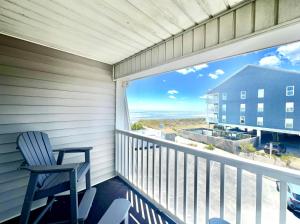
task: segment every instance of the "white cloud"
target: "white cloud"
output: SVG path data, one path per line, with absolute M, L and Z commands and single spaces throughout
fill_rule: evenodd
M 273 55 L 271 56 L 267 56 L 260 59 L 259 64 L 259 65 L 264 66 L 277 66 L 281 64 L 281 62 L 279 58 L 277 56 Z
M 169 98 L 172 99 L 176 99 L 176 96 L 172 95 L 169 95 Z
M 224 73 L 225 72 L 221 69 L 217 69 L 215 72 L 216 75 L 223 75 Z
M 217 69 L 214 73 L 210 73 L 208 76 L 213 79 L 217 79 L 219 76 L 224 74 L 225 72 L 221 69 Z
M 198 78 L 200 78 L 204 76 L 203 74 L 198 74 Z
M 218 77 L 219 76 L 213 73 L 210 73 L 208 76 L 213 79 L 217 79 Z
M 206 64 L 199 64 L 201 65 L 196 65 L 193 67 L 197 72 L 197 70 L 201 70 L 208 67 L 208 65 Z
M 295 42 L 297 43 L 293 43 L 285 45 L 284 45 L 278 48 L 277 51 L 281 57 L 288 59 L 292 64 L 295 64 L 300 62 L 300 42 Z
M 193 68 L 183 68 L 185 69 L 176 70 L 177 72 L 183 74 L 181 75 L 186 75 L 195 71 L 194 70 Z
M 170 90 L 166 93 L 173 95 L 174 94 L 178 94 L 179 92 L 178 91 L 173 89 L 174 90 Z
M 206 64 L 199 64 L 201 65 L 196 65 L 192 67 L 180 69 L 175 71 L 178 71 L 176 72 L 183 74 L 181 75 L 186 75 L 190 73 L 194 73 L 195 72 L 203 69 L 208 67 L 208 65 Z
M 207 99 L 207 95 L 206 94 L 198 97 L 201 99 Z
M 166 80 L 163 80 L 163 82 L 166 82 Z

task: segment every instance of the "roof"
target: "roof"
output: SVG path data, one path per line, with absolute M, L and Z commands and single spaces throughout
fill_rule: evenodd
M 142 0 L 91 0 L 87 1 L 75 0 L 66 0 L 62 1 L 58 0 L 47 1 L 35 0 L 29 1 L 9 0 L 0 0 L 0 33 L 78 55 L 106 63 L 113 64 L 122 60 L 132 55 L 176 34 L 219 13 L 225 11 L 235 5 L 246 0 L 199 0 L 179 1 L 163 0 L 165 1 Z
M 278 75 L 284 73 L 292 74 L 296 74 L 300 75 L 300 72 L 296 71 L 278 68 L 267 67 L 263 66 L 253 65 L 250 64 L 243 67 L 227 78 L 208 92 L 208 94 L 210 94 L 216 92 L 221 86 L 237 76 L 244 74 L 248 74 L 246 75 L 253 74 L 258 74 L 255 72 L 260 72 L 261 74 L 263 70 L 265 75 L 266 74 L 269 72 L 272 72 L 272 75 Z

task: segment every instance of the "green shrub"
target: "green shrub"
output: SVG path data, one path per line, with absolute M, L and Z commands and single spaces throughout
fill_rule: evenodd
M 216 147 L 212 144 L 210 144 L 204 147 L 208 150 L 214 150 L 215 148 Z
M 256 152 L 256 148 L 250 143 L 241 143 L 240 146 L 241 150 L 246 153 L 254 153 Z
M 292 153 L 288 153 L 288 154 L 281 155 L 280 158 L 285 164 L 287 168 L 288 167 L 289 167 L 292 161 L 295 157 Z
M 135 123 L 131 125 L 131 130 L 139 130 L 143 129 L 143 124 L 140 122 L 135 122 Z
M 250 143 L 241 143 L 240 146 L 241 150 L 246 153 L 248 154 L 252 154 L 252 158 L 254 159 L 254 153 L 256 153 L 256 148 Z

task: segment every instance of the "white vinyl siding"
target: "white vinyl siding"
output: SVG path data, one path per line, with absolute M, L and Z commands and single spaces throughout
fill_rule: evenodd
M 46 132 L 49 136 L 54 149 L 59 148 L 77 146 L 93 146 L 94 148 L 91 152 L 91 172 L 92 184 L 96 184 L 114 176 L 114 138 L 115 116 L 115 85 L 111 78 L 112 73 L 111 66 L 37 45 L 6 37 L 0 36 L 1 59 L 0 72 L 0 184 L 0 222 L 18 215 L 20 211 L 28 181 L 28 172 L 17 170 L 23 160 L 21 153 L 16 150 L 16 140 L 18 133 L 33 130 Z M 83 160 L 83 155 L 74 154 L 66 156 L 65 162 L 77 162 Z M 43 202 L 39 201 L 34 204 L 34 207 L 40 206 Z M 84 188 L 83 182 L 80 182 L 80 189 Z
M 285 128 L 290 129 L 294 128 L 293 127 L 293 119 L 291 118 L 286 118 L 285 121 Z
M 264 110 L 264 103 L 258 103 L 257 106 L 257 112 L 263 112 Z
M 286 96 L 294 96 L 294 86 L 287 86 L 286 89 Z
M 263 126 L 263 117 L 257 117 L 257 126 Z
M 264 89 L 258 89 L 258 98 L 264 98 Z
M 242 99 L 246 99 L 246 91 L 241 91 L 240 94 L 240 98 Z
M 294 102 L 286 102 L 286 112 L 290 113 L 293 112 L 294 112 Z

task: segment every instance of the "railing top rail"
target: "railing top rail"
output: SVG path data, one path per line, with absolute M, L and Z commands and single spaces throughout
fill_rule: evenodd
M 287 168 L 264 163 L 256 161 L 253 161 L 233 155 L 218 155 L 213 152 L 201 150 L 202 149 L 196 149 L 193 147 L 165 140 L 147 136 L 129 131 L 116 129 L 116 133 L 120 133 L 134 138 L 138 138 L 144 141 L 147 141 L 153 144 L 159 145 L 173 149 L 181 152 L 186 153 L 209 160 L 214 161 L 238 168 L 257 174 L 259 174 L 270 177 L 287 182 L 289 182 L 300 185 L 300 171 Z

